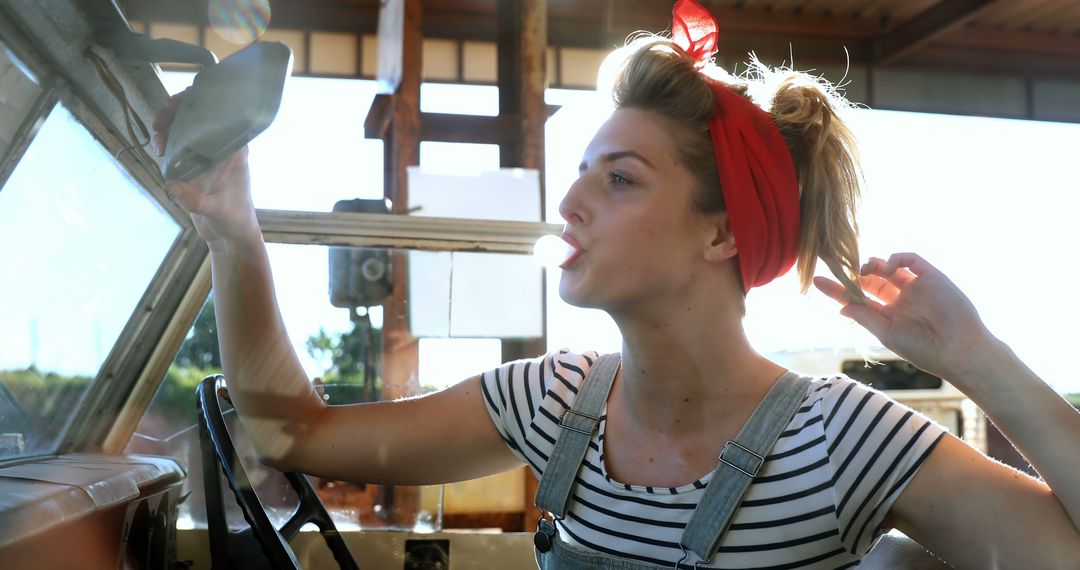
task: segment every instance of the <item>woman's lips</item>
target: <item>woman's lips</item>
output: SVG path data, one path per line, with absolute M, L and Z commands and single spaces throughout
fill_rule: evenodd
M 585 251 L 575 239 L 569 233 L 564 233 L 561 237 L 569 246 L 569 256 L 558 266 L 562 269 L 565 270 L 572 266 L 576 261 Z

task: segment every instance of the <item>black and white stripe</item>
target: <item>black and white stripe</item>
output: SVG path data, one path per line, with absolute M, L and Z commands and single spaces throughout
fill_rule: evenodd
M 763 469 L 749 489 L 713 561 L 701 568 L 846 568 L 855 566 L 877 538 L 875 534 L 892 504 L 944 433 L 944 428 L 871 388 L 842 377 L 815 379 L 803 403 L 767 457 Z M 571 509 L 560 523 L 560 536 L 570 543 L 633 560 L 669 566 L 683 555 L 677 543 L 712 474 L 675 488 L 630 485 L 614 480 L 605 470 L 603 457 L 606 408 L 597 434 L 593 438 L 576 481 Z M 558 421 L 570 406 L 596 355 L 561 352 L 533 361 L 511 363 L 483 375 L 483 398 L 492 418 L 511 451 L 542 475 L 559 432 Z

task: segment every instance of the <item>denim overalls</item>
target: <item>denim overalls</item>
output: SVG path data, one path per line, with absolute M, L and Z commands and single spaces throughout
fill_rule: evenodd
M 725 445 L 719 457 L 719 463 L 679 542 L 684 552 L 683 560 L 672 561 L 672 567 L 692 569 L 711 560 L 733 515 L 752 480 L 764 463 L 764 459 L 806 395 L 811 380 L 789 372 L 775 383 L 736 438 Z M 599 419 L 620 361 L 618 353 L 602 356 L 589 371 L 570 410 L 565 413 L 560 422 L 561 431 L 540 482 L 535 503 L 539 509 L 561 521 L 568 510 L 575 479 L 585 456 L 589 441 L 599 425 Z M 658 570 L 666 567 L 619 558 L 581 547 L 566 544 L 558 538 L 556 525 L 542 517 L 534 539 L 537 564 L 543 570 L 559 570 L 573 568 L 605 568 L 625 570 Z M 690 556 L 688 550 L 699 556 L 696 563 L 683 562 Z

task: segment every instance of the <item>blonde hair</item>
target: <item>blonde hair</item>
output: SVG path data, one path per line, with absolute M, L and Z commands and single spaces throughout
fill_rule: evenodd
M 708 124 L 715 109 L 715 101 L 702 73 L 707 74 L 770 112 L 791 153 L 798 177 L 802 220 L 797 266 L 801 289 L 805 293 L 811 283 L 818 258 L 822 260 L 847 290 L 850 300 L 861 302 L 865 297 L 859 284 L 858 230 L 855 216 L 862 178 L 855 138 L 836 112 L 850 106 L 825 80 L 788 69 L 771 69 L 754 59 L 745 75 L 737 78 L 712 65 L 697 70 L 693 59 L 669 41 L 655 38 L 634 42 L 611 90 L 616 108 L 634 108 L 659 113 L 680 127 L 672 133 L 683 163 L 696 177 L 700 186 L 692 207 L 705 214 L 725 210 Z

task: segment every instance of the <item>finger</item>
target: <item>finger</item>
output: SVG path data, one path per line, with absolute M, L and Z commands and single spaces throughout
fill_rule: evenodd
M 860 271 L 860 275 L 878 275 L 886 278 L 901 290 L 911 282 L 915 280 L 916 276 L 905 267 L 901 267 L 892 263 L 897 256 L 893 254 L 888 262 L 879 258 L 874 257 L 870 258 L 867 263 L 863 265 Z
M 153 130 L 158 131 L 163 131 L 170 127 L 175 117 L 178 107 L 170 104 L 158 111 L 153 120 L 152 125 Z
M 842 315 L 852 319 L 865 328 L 872 334 L 884 343 L 886 334 L 889 326 L 889 320 L 882 314 L 883 306 L 875 301 L 868 299 L 865 305 L 859 305 L 853 304 L 845 306 L 840 312 Z
M 846 299 L 845 294 L 846 289 L 843 285 L 836 281 L 826 277 L 818 276 L 813 279 L 814 286 L 827 296 L 837 302 L 843 305 L 847 305 L 849 301 Z
M 864 291 L 886 303 L 891 303 L 895 301 L 902 290 L 890 281 L 877 275 L 865 275 L 860 277 L 860 283 Z
M 936 271 L 935 267 L 915 253 L 907 252 L 905 253 L 898 253 L 891 255 L 885 267 L 886 275 L 896 270 L 898 268 L 907 268 L 916 276 L 932 271 Z
M 166 149 L 166 145 L 168 136 L 168 132 L 155 132 L 153 136 L 154 147 L 159 157 L 164 155 Z
M 176 112 L 183 100 L 188 90 L 172 95 L 164 107 L 158 111 L 153 120 L 152 125 L 153 130 L 162 131 L 168 128 L 175 117 Z
M 906 267 L 897 267 L 887 277 L 889 281 L 901 290 L 906 286 L 917 279 L 917 276 Z
M 860 267 L 860 275 L 867 275 L 873 273 L 877 273 L 881 271 L 886 263 L 885 260 L 877 257 L 871 257 Z

